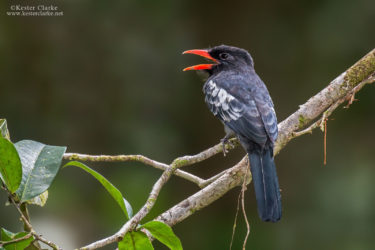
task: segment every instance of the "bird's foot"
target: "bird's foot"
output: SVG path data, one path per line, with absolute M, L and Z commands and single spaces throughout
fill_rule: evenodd
M 225 157 L 228 152 L 229 154 L 229 152 L 226 147 L 226 145 L 230 145 L 228 146 L 232 147 L 234 146 L 232 142 L 230 141 L 228 137 L 224 137 L 224 138 L 220 140 L 222 144 L 222 148 L 223 154 Z

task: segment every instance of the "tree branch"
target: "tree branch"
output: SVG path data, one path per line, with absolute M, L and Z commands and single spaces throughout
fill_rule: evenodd
M 93 162 L 123 162 L 134 161 L 142 163 L 164 171 L 168 169 L 169 165 L 151 159 L 142 155 L 92 155 L 76 153 L 64 153 L 63 159 L 68 160 L 88 161 Z M 214 146 L 207 149 L 195 155 L 190 156 L 186 156 L 180 157 L 173 161 L 178 163 L 181 167 L 191 165 L 205 160 L 223 151 L 222 143 L 219 143 Z M 207 185 L 219 177 L 218 175 L 206 180 L 185 171 L 180 170 L 176 169 L 173 174 L 196 184 L 201 188 Z M 238 141 L 236 138 L 232 138 L 225 146 L 225 149 L 228 150 L 234 149 L 238 145 Z
M 372 82 L 375 71 L 375 48 L 356 63 L 331 82 L 329 85 L 317 94 L 309 99 L 305 104 L 301 105 L 299 109 L 279 124 L 279 135 L 275 147 L 275 156 L 293 137 L 293 133 L 305 127 L 306 126 L 320 115 L 336 102 L 342 103 L 347 96 L 359 91 L 364 85 Z
M 118 162 L 137 161 L 161 170 L 166 170 L 170 167 L 167 164 L 156 161 L 142 155 L 93 155 L 74 153 L 66 153 L 63 155 L 63 159 L 68 160 L 88 161 L 93 162 Z M 194 183 L 200 186 L 206 182 L 202 178 L 181 170 L 177 169 L 174 173 L 175 175 Z
M 54 243 L 46 239 L 36 232 L 33 228 L 29 220 L 28 215 L 25 216 L 25 214 L 20 207 L 21 206 L 17 203 L 15 201 L 11 193 L 7 189 L 9 196 L 9 198 L 11 202 L 16 208 L 20 214 L 21 218 L 25 225 L 25 227 L 35 239 L 42 242 L 46 244 L 54 249 L 58 250 L 62 249 Z

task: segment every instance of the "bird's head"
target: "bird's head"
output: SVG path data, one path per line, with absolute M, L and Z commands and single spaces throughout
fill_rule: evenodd
M 240 48 L 224 45 L 220 45 L 209 49 L 196 49 L 184 51 L 183 54 L 194 54 L 199 55 L 208 59 L 215 63 L 209 64 L 201 64 L 188 67 L 182 71 L 193 70 L 205 70 L 212 74 L 218 71 L 225 70 L 236 70 L 253 68 L 253 62 L 252 58 L 249 53 L 245 50 Z

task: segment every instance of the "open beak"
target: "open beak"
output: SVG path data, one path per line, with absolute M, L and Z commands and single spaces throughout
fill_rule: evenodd
M 218 63 L 218 61 L 212 57 L 211 56 L 208 52 L 207 50 L 198 49 L 194 49 L 192 50 L 188 50 L 183 52 L 183 54 L 193 54 L 201 56 L 213 61 L 213 62 Z M 198 64 L 200 65 L 196 65 L 188 67 L 183 69 L 183 71 L 192 70 L 196 70 L 211 69 L 215 64 Z

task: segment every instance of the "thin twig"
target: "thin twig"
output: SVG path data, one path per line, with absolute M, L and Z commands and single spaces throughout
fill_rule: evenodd
M 33 228 L 30 222 L 25 216 L 23 212 L 21 210 L 19 204 L 16 203 L 11 193 L 8 190 L 9 196 L 9 198 L 11 202 L 16 208 L 20 214 L 22 220 L 27 227 L 28 228 L 30 229 L 30 233 L 34 236 L 34 238 L 46 244 L 54 249 L 58 250 L 63 249 L 59 247 L 54 243 L 46 239 L 36 232 Z
M 179 157 L 173 162 L 179 162 L 180 167 L 182 167 L 190 165 L 201 162 L 208 159 L 217 154 L 223 152 L 223 147 L 222 143 L 219 143 L 214 146 L 207 149 L 195 155 Z M 235 147 L 239 145 L 237 138 L 231 138 L 225 145 L 225 149 L 228 150 L 234 149 Z
M 48 240 L 43 237 L 41 236 L 43 235 L 37 235 L 36 233 L 34 234 L 33 234 L 35 238 L 36 238 L 40 241 L 53 248 L 54 249 L 58 250 L 62 250 L 62 248 L 58 247 L 56 244 L 51 241 Z
M 14 200 L 12 194 L 9 193 L 9 197 L 12 204 L 15 206 L 18 211 L 20 215 L 22 220 L 26 226 L 28 228 L 29 228 L 31 233 L 35 233 L 35 232 L 32 226 L 29 221 L 25 216 L 23 212 L 21 210 L 19 206 Z
M 66 153 L 63 155 L 63 159 L 68 160 L 90 161 L 93 162 L 122 162 L 135 161 L 140 162 L 153 167 L 164 170 L 168 168 L 167 164 L 156 161 L 142 155 L 92 155 L 76 153 Z M 173 161 L 181 163 L 179 167 L 181 167 L 194 164 L 205 160 L 223 151 L 222 143 L 219 143 L 195 155 L 190 155 L 177 158 Z M 224 147 L 228 150 L 234 149 L 238 145 L 238 141 L 236 138 L 232 138 Z
M 63 155 L 63 159 L 68 160 L 90 161 L 93 162 L 122 162 L 135 161 L 140 162 L 158 169 L 165 170 L 169 169 L 169 165 L 151 159 L 142 155 L 92 155 L 76 153 L 66 153 Z M 174 160 L 180 167 L 191 165 L 205 160 L 221 152 L 222 152 L 222 143 L 219 143 L 214 146 L 207 149 L 195 155 L 186 156 L 180 157 Z M 201 188 L 206 186 L 211 183 L 222 175 L 224 173 L 221 173 L 207 180 L 201 178 L 185 171 L 178 169 L 176 169 L 173 174 L 194 183 Z M 232 137 L 225 146 L 226 150 L 230 150 L 235 148 L 238 144 L 237 139 Z
M 87 161 L 94 162 L 118 162 L 137 161 L 161 170 L 165 170 L 169 168 L 167 164 L 156 161 L 142 155 L 92 155 L 76 153 L 65 153 L 62 159 L 69 160 Z M 182 170 L 177 169 L 174 173 L 177 176 L 194 183 L 200 187 L 206 181 L 199 177 Z
M 152 166 L 160 169 L 164 169 L 168 165 L 151 159 L 142 155 L 92 155 L 76 153 L 66 153 L 63 155 L 63 159 L 68 160 L 90 161 L 91 162 L 122 162 L 135 161 L 144 163 L 144 164 Z
M 29 213 L 27 208 L 27 204 L 25 203 L 21 203 L 19 206 L 20 210 L 24 216 L 27 221 L 30 221 Z M 31 229 L 25 222 L 24 225 L 24 229 L 26 232 L 30 232 L 31 230 Z
M 235 218 L 232 231 L 232 235 L 230 245 L 230 250 L 232 249 L 232 246 L 234 238 L 236 228 L 237 224 L 238 213 L 239 211 L 240 201 L 242 194 L 242 192 L 240 192 L 238 196 L 236 209 Z
M 326 144 L 327 138 L 327 119 L 325 119 L 324 124 L 324 162 L 323 162 L 325 166 L 327 162 L 327 142 Z
M 308 133 L 311 134 L 312 134 L 312 132 L 315 128 L 319 127 L 321 123 L 321 119 L 318 120 L 305 129 L 302 129 L 304 130 L 294 132 L 291 134 L 292 138 L 295 138 L 303 135 Z
M 245 193 L 247 189 L 246 184 L 247 186 L 248 176 L 250 174 L 249 170 L 247 170 L 245 175 L 242 186 L 241 191 L 241 203 L 242 211 L 246 224 L 247 230 L 245 238 L 243 244 L 243 250 L 245 250 L 247 241 L 250 233 L 250 226 L 247 217 L 245 207 L 245 201 L 244 203 L 245 197 Z

